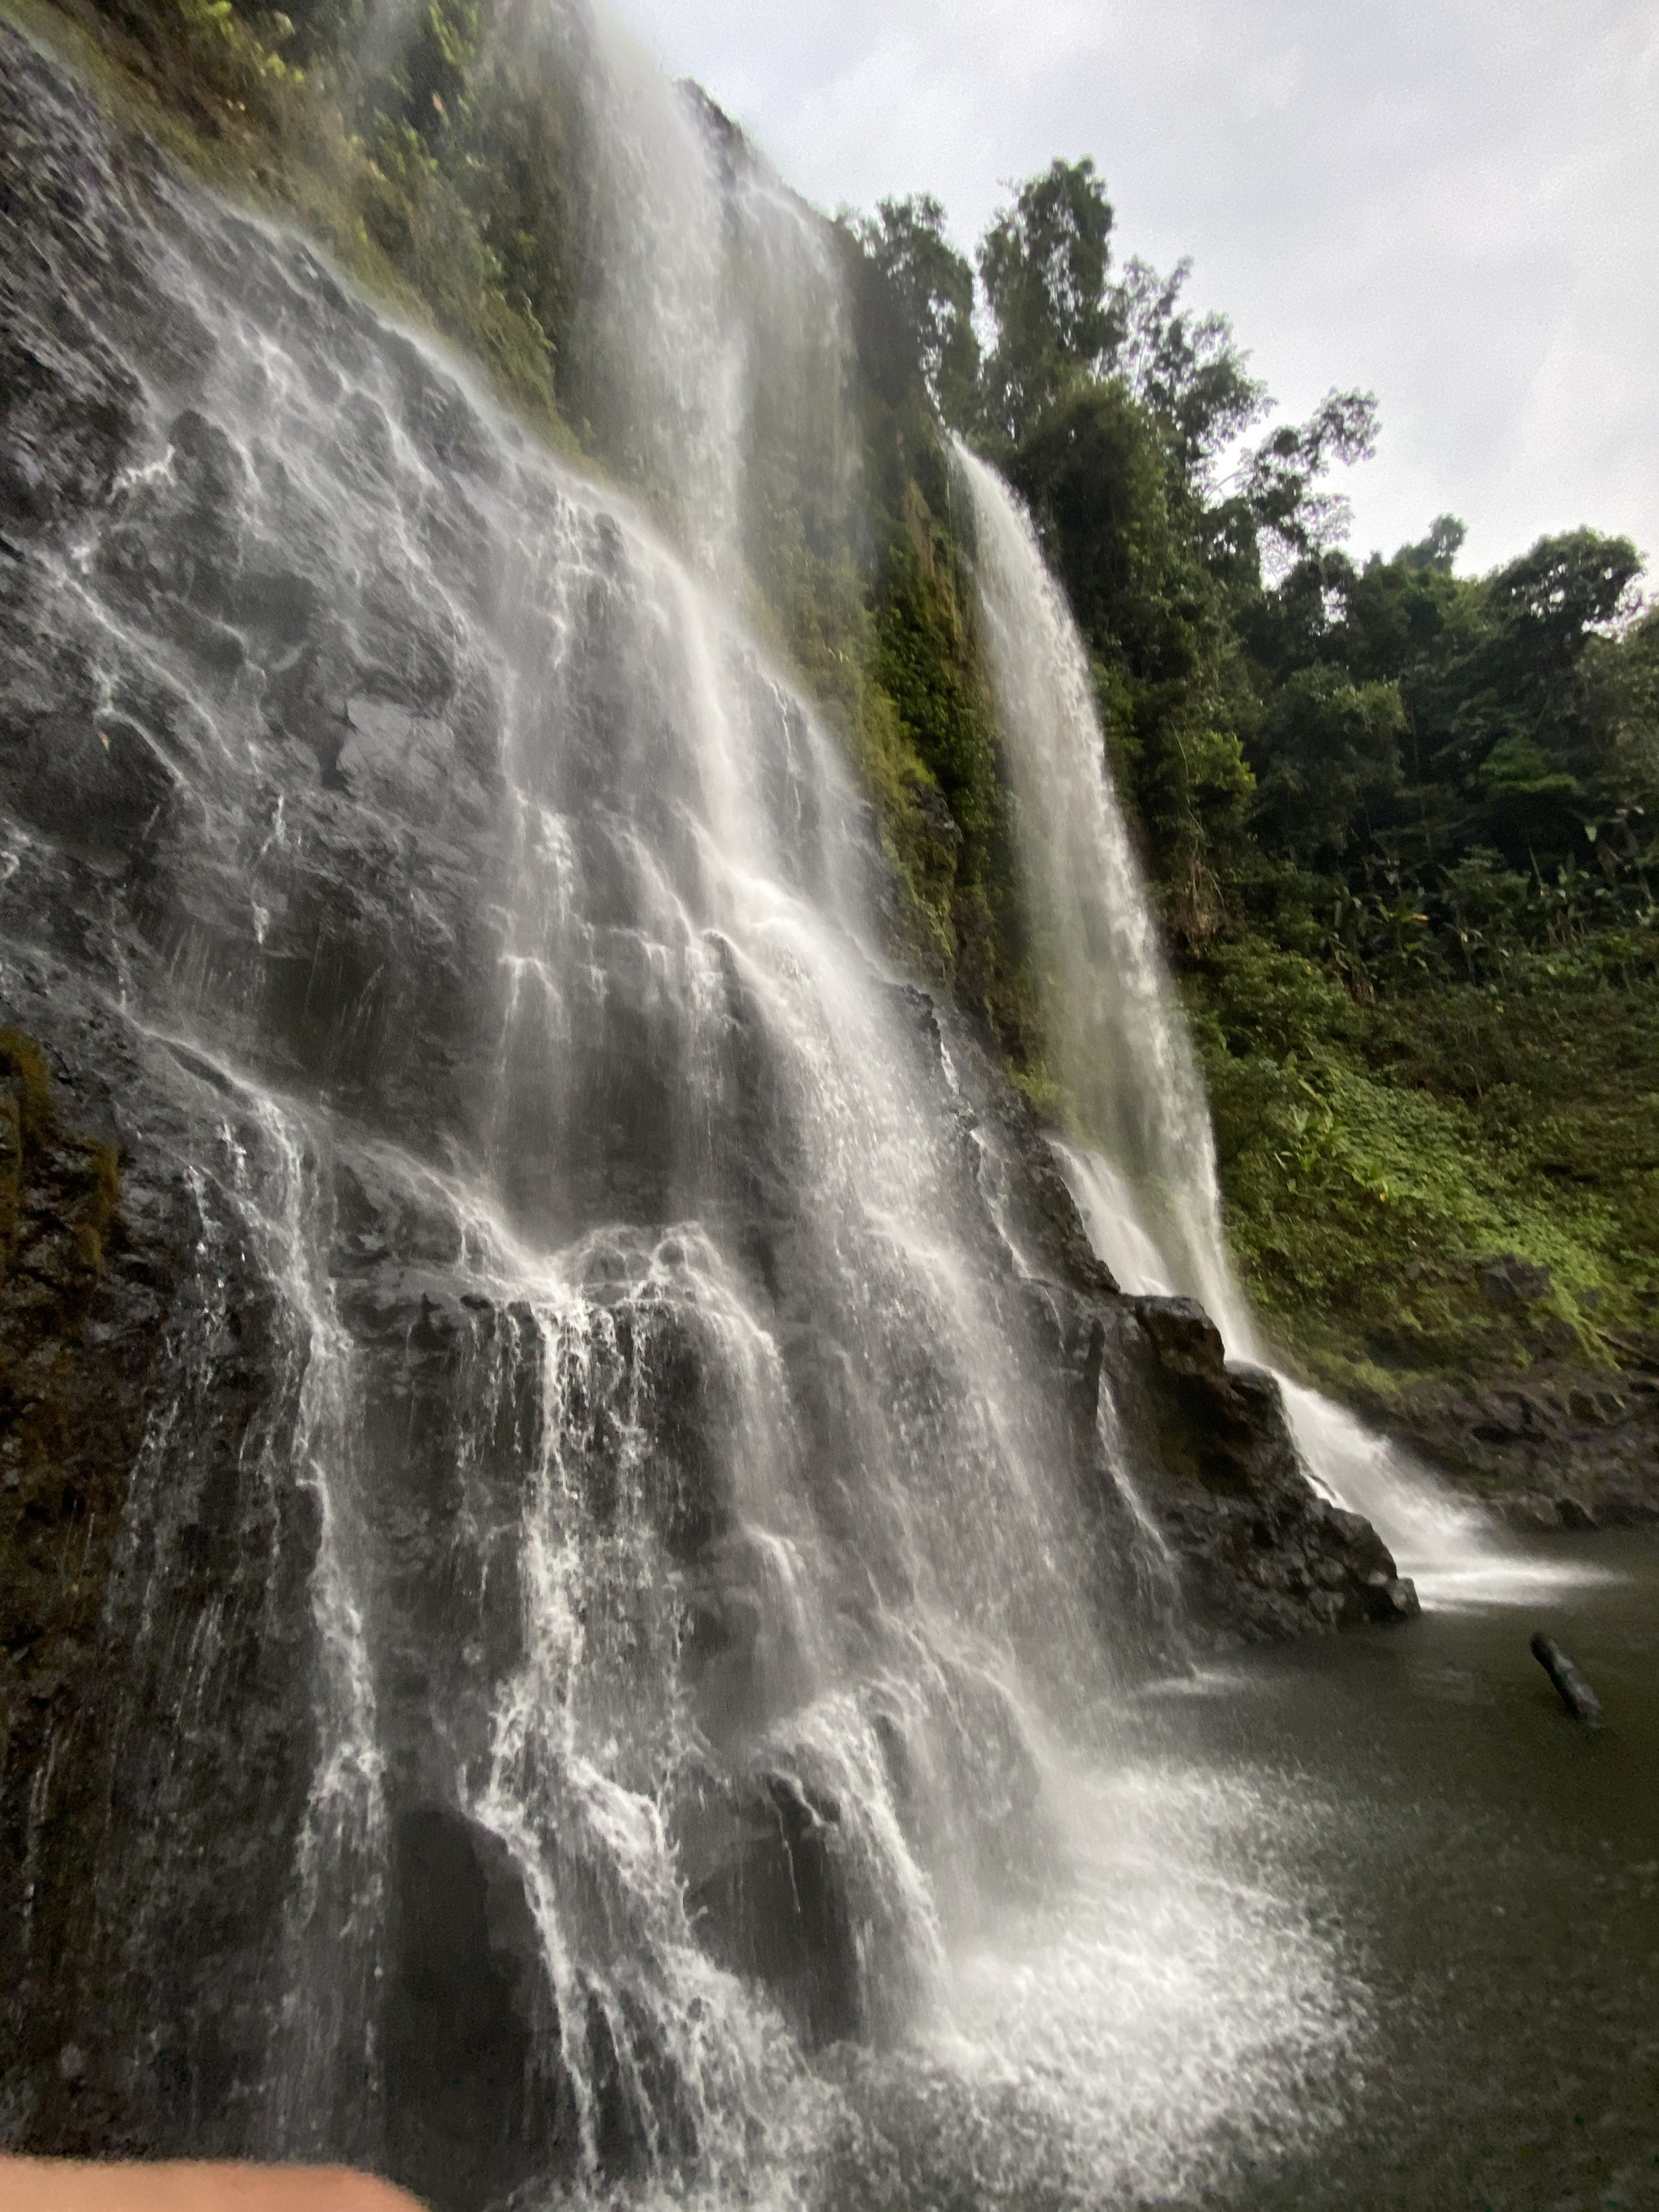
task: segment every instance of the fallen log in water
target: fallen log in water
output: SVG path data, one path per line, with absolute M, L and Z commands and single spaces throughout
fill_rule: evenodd
M 1540 1632 L 1534 1633 L 1529 1645 L 1534 1656 L 1547 1672 L 1565 1705 L 1573 1717 L 1591 1727 L 1601 1727 L 1605 1716 L 1599 1699 L 1575 1664 L 1548 1636 Z

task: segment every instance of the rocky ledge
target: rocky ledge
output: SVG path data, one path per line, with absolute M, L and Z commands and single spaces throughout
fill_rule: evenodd
M 1328 1503 L 1310 1483 L 1289 1429 L 1277 1381 L 1267 1371 L 1228 1362 L 1219 1332 L 1200 1305 L 1187 1297 L 1125 1297 L 1096 1255 L 1036 1115 L 978 1045 L 951 1023 L 947 1049 L 988 1179 L 1012 1249 L 1027 1272 L 1039 1336 L 1052 1329 L 1054 1342 L 1041 1349 L 1066 1375 L 1075 1478 L 1102 1539 L 1101 1587 L 1121 1604 L 1123 1562 L 1162 1551 L 1172 1608 L 1199 1640 L 1225 1646 L 1411 1619 L 1419 1609 L 1415 1590 L 1367 1520 Z M 924 993 L 912 993 L 925 1022 L 941 1034 L 942 1016 Z
M 1449 1480 L 1514 1527 L 1546 1531 L 1634 1527 L 1659 1522 L 1659 1340 L 1632 1338 L 1613 1346 L 1621 1364 L 1595 1367 L 1563 1352 L 1547 1352 L 1524 1369 L 1503 1369 L 1466 1377 L 1428 1377 L 1360 1401 L 1360 1409 Z

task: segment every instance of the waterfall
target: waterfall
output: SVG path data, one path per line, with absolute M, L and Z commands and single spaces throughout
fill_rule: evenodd
M 1072 1101 L 1079 1140 L 1054 1147 L 1098 1253 L 1126 1289 L 1194 1296 L 1215 1319 L 1232 1358 L 1262 1365 L 1263 1349 L 1225 1251 L 1213 1142 L 1200 1078 L 1172 994 L 1152 915 L 1112 782 L 1085 648 L 1060 587 L 1046 566 L 1030 518 L 999 474 L 957 441 L 955 460 L 973 511 L 979 605 L 1015 799 L 1022 871 L 1034 913 L 1035 949 L 1060 1079 Z M 1330 1400 L 1280 1374 L 1279 1385 L 1304 1460 L 1329 1495 L 1370 1519 L 1405 1569 L 1448 1595 L 1508 1574 L 1501 1548 L 1476 1510 L 1457 1504 L 1397 1448 Z
M 854 451 L 843 403 L 848 358 L 840 276 L 827 225 L 793 193 L 694 86 L 671 84 L 618 22 L 573 0 L 549 0 L 557 64 L 575 85 L 586 118 L 592 281 L 573 333 L 582 407 L 593 416 L 606 451 L 688 560 L 726 599 L 753 606 L 752 572 L 775 549 L 757 538 L 763 509 L 811 507 L 819 527 L 844 528 L 853 500 Z
M 854 504 L 835 258 L 799 200 L 600 23 L 578 39 L 602 252 L 579 343 L 623 489 L 551 454 L 437 350 L 357 300 L 309 249 L 112 143 L 85 100 L 2 33 L 0 167 L 32 250 L 1 271 L 52 439 L 0 544 L 0 992 L 124 1151 L 125 1282 L 149 1329 L 139 1437 L 99 1647 L 109 1673 L 31 1784 L 27 1822 L 71 1867 L 18 1937 L 18 2060 L 0 2078 L 6 2139 L 85 2148 L 96 2125 L 147 2151 L 357 2159 L 457 2212 L 559 2203 L 1215 2203 L 1260 2160 L 1319 2146 L 1370 2042 L 1367 1995 L 1321 1898 L 1287 1869 L 1317 1850 L 1323 1808 L 1200 1758 L 1149 1676 L 1200 1613 L 1170 1504 L 1274 1565 L 1293 1552 L 1311 1626 L 1365 1589 L 1297 1472 L 1183 1479 L 1212 1335 L 1108 1294 L 1030 1117 L 962 1024 L 895 970 L 880 933 L 885 866 L 836 744 L 769 647 L 752 573 L 780 489 L 806 483 L 831 536 Z M 1007 494 L 970 461 L 985 610 L 1026 830 L 1054 830 L 1036 914 L 1091 1150 L 1059 1152 L 1101 1250 L 1129 1287 L 1197 1289 L 1249 1352 L 1220 1243 L 1204 1108 L 1103 769 L 1076 639 Z M 1212 1402 L 1267 1461 L 1284 1437 L 1243 1386 Z
M 757 456 L 787 448 L 847 489 L 835 391 L 838 299 L 800 210 L 758 170 L 738 176 L 693 108 L 605 52 L 588 94 L 617 142 L 605 189 L 616 258 L 587 339 L 615 381 L 637 500 L 556 461 L 434 351 L 356 300 L 309 249 L 115 148 L 81 94 L 9 43 L 4 140 L 31 149 L 29 282 L 76 333 L 31 355 L 60 428 L 0 577 L 9 777 L 0 886 L 0 985 L 91 1091 L 123 1150 L 137 1312 L 163 1311 L 104 1632 L 119 1675 L 30 1797 L 30 1838 L 77 1820 L 57 1949 L 28 1922 L 6 2127 L 73 2147 L 100 2112 L 145 2149 L 353 2158 L 393 2171 L 449 2211 L 542 2201 L 868 2203 L 906 2142 L 905 2202 L 958 2201 L 984 2180 L 1035 2202 L 1199 2198 L 1224 2184 L 1237 2140 L 1314 2141 L 1365 2021 L 1316 1910 L 1259 1873 L 1279 1808 L 1129 1729 L 1139 1655 L 1176 1589 L 1148 1522 L 1112 1517 L 1118 1460 L 1146 1447 L 1111 1403 L 1109 1315 L 1027 1261 L 993 1070 L 885 958 L 873 929 L 882 863 L 833 744 L 735 607 Z M 1177 1218 L 1184 1172 L 1126 1079 L 1109 1125 Z M 1189 1081 L 1133 899 L 1137 1010 L 1122 1038 Z

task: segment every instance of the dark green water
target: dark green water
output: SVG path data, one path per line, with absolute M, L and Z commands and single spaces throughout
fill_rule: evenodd
M 1185 1717 L 1220 1771 L 1339 1810 L 1330 1818 L 1289 1825 L 1281 1867 L 1336 1932 L 1368 2021 L 1346 2077 L 1332 2086 L 1340 2116 L 1326 2138 L 1286 2164 L 1263 2162 L 1243 2194 L 1251 2207 L 1468 2207 L 1472 2212 L 1635 2212 L 1659 2206 L 1659 1539 L 1619 1534 L 1539 1549 L 1539 1562 L 1599 1570 L 1607 1579 L 1535 1588 L 1504 1603 L 1431 1612 L 1415 1626 L 1266 1656 L 1206 1680 Z M 1527 1645 L 1533 1627 L 1546 1626 L 1577 1661 L 1604 1701 L 1607 1725 L 1592 1735 L 1570 1719 Z

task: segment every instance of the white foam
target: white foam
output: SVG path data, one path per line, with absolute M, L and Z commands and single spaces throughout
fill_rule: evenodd
M 1068 1875 L 1050 1896 L 1006 1911 L 992 1930 L 958 1951 L 939 2019 L 907 2049 L 859 2080 L 878 2125 L 906 2139 L 921 2162 L 913 2186 L 918 2203 L 972 2182 L 976 2191 L 1070 2204 L 1213 2202 L 1244 2160 L 1311 2147 L 1337 2118 L 1343 2085 L 1362 2061 L 1372 2031 L 1363 1985 L 1285 1869 L 1293 1830 L 1310 1836 L 1328 1816 L 1310 1799 L 1288 1805 L 1256 1782 L 1154 1759 L 1102 1766 L 1060 1754 L 1049 1775 Z

